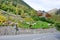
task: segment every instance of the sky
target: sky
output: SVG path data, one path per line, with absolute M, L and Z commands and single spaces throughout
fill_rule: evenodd
M 22 0 L 24 1 L 34 9 L 37 10 L 43 10 L 48 11 L 55 8 L 60 8 L 60 0 Z

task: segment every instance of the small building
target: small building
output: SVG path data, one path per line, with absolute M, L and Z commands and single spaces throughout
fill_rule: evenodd
M 40 16 L 44 17 L 51 18 L 51 15 L 48 13 L 44 11 L 39 11 L 41 10 L 37 11 L 37 15 Z

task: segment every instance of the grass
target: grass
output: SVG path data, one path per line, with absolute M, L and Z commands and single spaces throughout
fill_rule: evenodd
M 37 21 L 36 24 L 32 25 L 31 27 L 32 29 L 43 28 L 41 29 L 49 28 L 48 23 L 47 22 Z M 30 24 L 23 23 L 19 23 L 18 26 L 22 28 L 30 28 L 29 25 Z
M 50 28 L 49 27 L 47 22 L 37 21 L 35 25 L 32 26 L 32 28 L 44 28 L 42 29 L 46 28 Z

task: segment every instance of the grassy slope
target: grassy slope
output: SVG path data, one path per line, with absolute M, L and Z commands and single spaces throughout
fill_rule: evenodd
M 1 14 L 4 16 L 9 20 L 6 22 L 11 21 L 11 24 L 13 22 L 14 23 L 18 23 L 18 26 L 24 28 L 28 28 L 29 25 L 28 25 L 23 22 L 20 22 L 24 20 L 23 17 L 22 19 L 20 15 L 16 15 L 11 13 L 9 13 L 5 11 L 0 9 L 0 14 L 2 12 L 6 12 L 6 14 Z
M 5 10 L 0 10 L 1 12 L 5 12 L 7 13 L 2 15 L 5 16 L 8 20 L 9 21 L 16 23 L 18 23 L 18 26 L 24 28 L 29 28 L 29 24 L 28 24 L 24 21 L 24 17 L 23 19 L 20 15 L 16 15 L 11 12 L 3 11 Z M 26 8 L 27 6 L 28 9 L 27 10 L 28 12 L 26 12 L 32 14 L 30 12 L 33 12 L 30 10 L 36 11 L 24 2 L 21 0 L 0 0 L 0 3 L 2 1 L 6 2 L 9 1 L 13 1 L 11 2 L 16 3 L 22 5 Z M 48 23 L 46 22 L 42 22 L 33 20 L 38 24 L 32 26 L 32 28 L 47 28 L 48 27 Z M 28 21 L 29 20 L 33 17 L 30 16 L 32 15 L 28 15 L 27 19 L 28 17 Z M 31 18 L 29 19 L 28 16 L 29 17 Z M 22 10 L 23 10 L 23 9 L 22 8 Z M 28 11 L 28 10 L 29 10 L 30 11 Z M 35 16 L 34 15 L 34 17 L 35 17 Z M 21 22 L 22 21 L 24 22 Z M 30 22 L 31 22 L 32 21 L 30 21 Z M 42 24 L 41 25 L 41 23 L 42 23 Z M 45 24 L 45 25 L 44 26 L 44 24 Z M 42 25 L 43 25 L 43 26 L 42 27 Z
M 5 2 L 10 1 L 8 2 L 12 1 L 11 2 L 20 4 L 31 9 L 34 9 L 32 8 L 26 3 L 22 0 L 0 0 L 0 2 L 4 1 Z
M 6 22 L 10 21 L 16 23 L 18 23 L 18 26 L 25 27 L 23 28 L 28 28 L 29 25 L 23 22 L 20 22 L 24 20 L 23 17 L 22 19 L 20 15 L 16 15 L 11 12 L 4 11 L 3 9 L 0 9 L 0 14 L 2 11 L 3 15 L 4 16 L 9 20 Z M 32 8 L 27 4 L 23 1 L 21 0 L 0 0 L 0 2 L 6 3 L 7 1 L 10 2 L 17 4 L 22 5 L 26 8 L 29 8 L 26 10 L 32 9 L 30 10 L 35 10 Z M 23 10 L 23 9 L 22 8 L 22 10 Z M 4 15 L 4 13 L 5 13 L 5 14 Z

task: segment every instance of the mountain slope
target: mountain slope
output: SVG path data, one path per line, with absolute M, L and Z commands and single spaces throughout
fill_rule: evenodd
M 48 23 L 46 21 L 41 21 L 39 16 L 39 17 L 36 12 L 37 11 L 32 8 L 23 1 L 21 0 L 0 0 L 0 10 L 1 12 L 0 12 L 2 14 L 3 17 L 7 17 L 5 19 L 7 19 L 7 21 L 2 21 L 3 20 L 3 18 L 1 18 L 2 19 L 1 22 L 2 22 L 2 24 L 7 24 L 7 25 L 13 24 L 14 25 L 17 24 L 17 26 L 22 28 L 48 28 Z M 37 24 L 34 24 L 34 23 L 37 23 Z M 2 12 L 1 10 L 3 10 Z M 37 26 L 39 26 L 37 27 Z M 40 22 L 39 21 L 40 21 Z M 33 25 L 32 24 L 33 24 Z M 43 26 L 42 25 L 43 25 Z
M 28 4 L 25 3 L 23 0 L 0 0 L 0 12 L 2 16 L 5 17 L 7 20 L 6 22 L 5 21 L 2 22 L 2 20 L 0 20 L 1 22 L 0 23 L 2 22 L 2 25 L 4 23 L 4 26 L 5 24 L 10 25 L 11 22 L 13 24 L 17 23 L 18 26 L 20 27 L 25 27 L 25 28 L 28 28 L 29 27 L 29 24 L 26 23 L 28 21 L 28 22 L 32 22 L 34 19 L 33 19 L 35 16 L 36 15 L 36 10 L 35 10 L 29 6 Z M 33 18 L 32 17 L 33 17 Z M 3 18 L 2 19 L 3 19 Z
M 31 8 L 29 5 L 22 0 L 0 0 L 0 2 L 5 1 L 5 2 L 9 1 L 14 3 L 17 4 L 18 3 L 30 8 Z
M 22 0 L 0 0 L 0 7 L 1 5 L 0 9 L 1 9 L 8 12 L 13 12 L 11 13 L 20 15 L 22 14 L 25 15 L 25 13 L 29 13 L 27 14 L 32 15 L 34 13 L 36 13 L 36 11 L 27 4 Z
M 56 8 L 52 9 L 47 12 L 50 14 L 54 14 L 52 15 L 57 14 L 55 13 L 59 10 Z
M 55 22 L 56 23 L 60 23 L 60 9 L 55 8 L 47 12 L 49 13 L 53 16 L 52 17 L 51 20 L 52 18 Z

